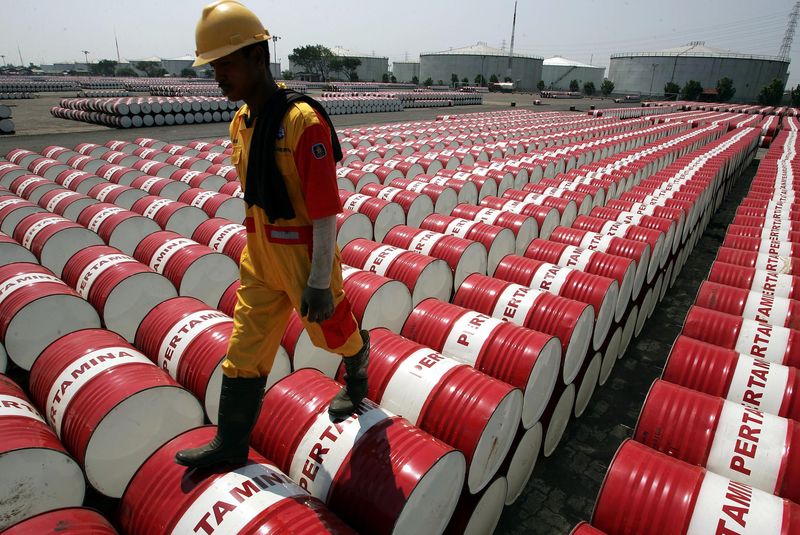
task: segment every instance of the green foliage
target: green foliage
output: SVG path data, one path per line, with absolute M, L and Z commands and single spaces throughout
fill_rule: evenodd
M 733 80 L 727 77 L 724 77 L 717 81 L 716 87 L 718 94 L 718 98 L 720 102 L 726 102 L 730 100 L 736 94 L 736 89 L 733 85 Z
M 583 90 L 585 94 L 590 96 L 595 94 L 596 90 L 594 83 L 591 81 L 587 81 L 589 82 L 584 83 Z
M 389 83 L 389 75 L 388 73 L 384 73 L 382 76 L 382 82 L 385 83 Z
M 790 95 L 791 99 L 791 104 L 794 108 L 800 106 L 800 84 L 798 84 L 795 88 L 791 89 Z
M 671 81 L 664 85 L 664 98 L 670 98 L 676 100 L 681 91 L 680 86 L 676 83 Z
M 693 80 L 689 80 L 684 86 L 681 91 L 681 97 L 683 100 L 696 101 L 703 92 L 703 88 L 699 81 Z
M 604 79 L 600 89 L 602 94 L 605 96 L 609 95 L 614 91 L 615 85 L 613 82 L 608 79 Z
M 513 83 L 513 79 L 509 76 L 505 76 L 507 77 L 504 77 L 504 82 L 509 83 Z
M 464 84 L 469 84 L 469 79 L 467 77 L 463 77 L 465 78 L 462 78 L 461 82 Z
M 283 80 L 293 80 L 294 78 L 294 73 L 290 70 L 286 70 L 282 71 L 281 76 Z
M 424 81 L 424 85 L 427 86 L 432 86 L 433 84 L 433 79 L 430 77 L 429 77 Z
M 419 85 L 419 80 L 418 76 L 414 75 L 412 78 L 412 83 L 416 85 Z
M 307 45 L 295 48 L 292 53 L 288 56 L 290 61 L 294 64 L 300 66 L 306 72 L 319 75 L 323 80 L 327 80 L 332 74 L 336 73 L 344 75 L 348 79 L 355 82 L 358 78 L 355 70 L 361 65 L 361 60 L 357 58 L 339 57 L 335 56 L 329 48 L 319 45 Z
M 544 80 L 540 80 L 537 84 L 537 89 L 540 91 L 544 90 L 546 86 Z
M 90 74 L 97 76 L 113 76 L 118 62 L 111 60 L 104 59 L 89 65 L 89 70 Z
M 129 67 L 122 67 L 124 68 L 117 69 L 115 74 L 117 75 L 115 76 L 126 77 L 138 77 L 138 75 L 135 70 Z
M 459 77 L 457 74 L 453 73 L 451 75 L 451 85 L 454 86 L 454 87 L 458 85 L 459 81 Z
M 390 78 L 391 83 L 397 83 L 397 79 L 395 75 L 392 74 Z
M 135 69 L 143 72 L 149 77 L 159 77 L 163 76 L 168 73 L 158 62 L 150 61 L 139 61 L 134 64 Z
M 474 80 L 474 84 L 477 86 L 482 86 L 482 87 L 487 85 L 486 78 L 481 74 L 477 74 Z
M 492 83 L 497 83 L 499 82 L 499 78 L 496 74 L 492 74 L 490 77 L 489 82 Z
M 574 80 L 571 80 L 569 85 L 569 89 L 571 92 L 575 92 L 579 91 L 579 83 L 577 80 L 573 79 Z
M 440 79 L 437 81 L 437 85 L 439 86 L 443 86 L 444 85 L 444 81 Z
M 182 69 L 181 74 L 182 77 L 192 78 L 196 78 L 197 74 L 195 70 L 189 67 Z
M 763 87 L 758 97 L 758 102 L 763 105 L 772 106 L 779 106 L 783 98 L 784 86 L 783 82 L 781 80 L 776 78 L 768 85 Z

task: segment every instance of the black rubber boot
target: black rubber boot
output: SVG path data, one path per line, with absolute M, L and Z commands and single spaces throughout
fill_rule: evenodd
M 220 398 L 217 435 L 210 443 L 200 447 L 179 451 L 175 458 L 178 464 L 195 468 L 202 468 L 220 464 L 231 464 L 240 465 L 246 462 L 249 449 L 249 438 L 259 413 L 267 378 L 231 378 L 223 376 Z
M 367 373 L 369 358 L 370 340 L 368 331 L 362 330 L 360 331 L 364 344 L 361 349 L 356 355 L 342 358 L 345 366 L 345 385 L 333 399 L 329 407 L 329 414 L 336 419 L 344 419 L 352 415 L 368 392 L 368 382 Z

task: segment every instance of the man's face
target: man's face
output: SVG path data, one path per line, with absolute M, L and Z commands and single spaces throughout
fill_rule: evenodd
M 247 96 L 251 94 L 256 85 L 259 72 L 258 61 L 261 56 L 256 50 L 247 55 L 241 49 L 210 63 L 214 71 L 214 76 L 224 95 L 231 101 L 245 100 Z

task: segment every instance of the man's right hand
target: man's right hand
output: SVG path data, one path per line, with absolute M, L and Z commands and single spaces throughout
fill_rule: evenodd
M 321 323 L 331 318 L 334 312 L 333 295 L 330 288 L 322 289 L 313 288 L 307 285 L 301 296 L 301 306 L 300 310 L 301 316 L 306 317 L 309 322 Z

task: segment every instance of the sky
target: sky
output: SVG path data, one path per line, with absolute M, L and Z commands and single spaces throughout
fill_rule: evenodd
M 554 55 L 607 67 L 611 53 L 652 51 L 679 46 L 692 41 L 705 41 L 707 46 L 752 54 L 778 55 L 794 0 L 571 0 L 567 1 L 519 0 L 515 52 L 548 58 Z M 261 19 L 271 34 L 278 36 L 277 55 L 284 69 L 288 67 L 287 55 L 297 46 L 319 43 L 387 57 L 391 61 L 416 60 L 421 52 L 441 51 L 482 41 L 499 48 L 510 45 L 514 0 L 338 0 L 325 2 L 313 0 L 243 0 Z M 7 63 L 19 64 L 18 46 L 25 63 L 84 62 L 83 50 L 89 50 L 89 60 L 116 59 L 115 32 L 122 58 L 137 59 L 152 56 L 168 58 L 194 53 L 194 27 L 207 0 L 0 0 L 0 53 Z M 789 83 L 794 85 L 800 82 L 800 34 L 792 47 Z

